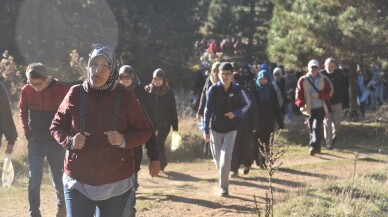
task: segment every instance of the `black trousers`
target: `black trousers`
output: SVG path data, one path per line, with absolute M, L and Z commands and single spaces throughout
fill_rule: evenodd
M 312 147 L 317 150 L 321 148 L 322 132 L 321 132 L 325 115 L 325 112 L 322 106 L 321 108 L 313 109 L 311 110 L 311 114 L 309 118 L 308 117 L 308 122 L 309 126 L 310 134 L 309 146 Z
M 246 124 L 242 124 L 237 131 L 234 148 L 233 151 L 231 165 L 231 171 L 237 171 L 239 168 L 241 164 L 242 164 L 247 167 L 251 166 L 253 162 L 253 157 L 252 153 L 253 151 L 253 136 L 252 129 L 247 125 Z

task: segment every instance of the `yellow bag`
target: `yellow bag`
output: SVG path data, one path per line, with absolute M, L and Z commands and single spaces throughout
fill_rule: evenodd
M 175 151 L 176 150 L 181 146 L 182 140 L 181 136 L 180 135 L 177 131 L 173 131 L 171 137 L 171 151 Z

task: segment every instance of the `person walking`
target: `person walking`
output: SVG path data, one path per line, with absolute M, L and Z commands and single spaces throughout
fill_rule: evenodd
M 340 130 L 343 112 L 342 114 L 342 101 L 343 97 L 348 90 L 344 88 L 346 88 L 346 82 L 345 78 L 341 69 L 337 68 L 337 64 L 334 58 L 327 58 L 325 62 L 325 68 L 319 72 L 321 73 L 330 79 L 331 83 L 333 86 L 333 90 L 330 94 L 331 97 L 330 100 L 331 111 L 326 114 L 324 120 L 324 136 L 326 143 L 326 148 L 330 150 L 332 149 L 335 141 Z
M 214 62 L 212 65 L 211 72 L 207 79 L 206 79 L 204 87 L 203 87 L 200 99 L 198 110 L 196 114 L 196 117 L 198 121 L 200 130 L 203 131 L 203 119 L 206 102 L 208 91 L 212 85 L 219 81 L 218 77 L 220 62 Z M 204 141 L 203 153 L 211 157 L 211 151 L 209 142 Z
M 69 88 L 48 74 L 46 67 L 41 63 L 32 63 L 27 66 L 26 73 L 27 83 L 22 89 L 19 104 L 20 111 L 19 115 L 25 136 L 28 142 L 29 181 L 28 188 L 29 212 L 31 217 L 41 216 L 40 207 L 40 189 L 42 180 L 44 164 L 44 159 L 47 158 L 51 174 L 52 182 L 55 189 L 57 200 L 57 212 L 56 216 L 66 216 L 66 212 L 62 181 L 63 169 L 63 160 L 65 155 L 65 151 L 50 134 L 49 128 L 56 112 L 59 106 L 66 94 Z
M 72 86 L 59 107 L 50 127 L 51 133 L 56 140 L 66 149 L 66 153 L 63 179 L 64 185 L 64 192 L 68 217 L 93 217 L 96 212 L 96 217 L 105 216 L 121 216 L 125 206 L 132 191 L 133 185 L 134 164 L 133 149 L 145 143 L 152 133 L 146 118 L 134 94 L 124 86 L 117 83 L 119 67 L 116 61 L 113 47 L 94 44 L 93 49 L 89 55 L 87 80 L 81 84 Z
M 161 68 L 154 70 L 152 82 L 149 85 L 145 86 L 145 90 L 150 94 L 150 107 L 148 111 L 150 115 L 152 123 L 153 123 L 156 131 L 159 152 L 160 170 L 163 171 L 168 164 L 165 151 L 165 142 L 172 126 L 173 131 L 178 131 L 178 118 L 176 106 L 175 95 L 173 90 L 168 83 L 167 79 L 166 74 Z
M 18 133 L 17 132 L 13 118 L 12 111 L 10 106 L 10 102 L 6 87 L 3 82 L 0 81 L 0 148 L 3 135 L 4 133 L 6 140 L 7 138 L 7 146 L 5 149 L 5 153 L 11 155 L 13 151 L 16 139 L 17 140 Z
M 145 105 L 148 105 L 148 101 L 149 94 L 141 86 L 140 80 L 136 74 L 134 69 L 130 65 L 125 65 L 120 68 L 119 73 L 119 78 L 118 82 L 122 84 L 129 89 L 134 92 L 147 118 L 148 123 L 152 129 L 152 123 L 148 115 L 147 110 Z M 133 177 L 133 183 L 134 185 L 133 192 L 128 199 L 128 201 L 124 210 L 122 217 L 132 217 L 136 216 L 137 211 L 135 207 L 136 203 L 136 192 L 139 186 L 138 179 L 138 173 L 140 170 L 141 163 L 143 155 L 143 146 L 139 146 L 134 149 L 135 163 L 135 171 Z M 147 155 L 150 160 L 148 170 L 151 177 L 158 176 L 160 169 L 160 163 L 158 159 L 159 155 L 159 152 L 157 148 L 157 140 L 154 129 L 150 138 L 145 144 Z
M 256 87 L 253 91 L 254 102 L 257 104 L 257 110 L 254 115 L 254 123 L 257 130 L 255 137 L 255 142 L 253 154 L 256 160 L 261 168 L 266 168 L 265 160 L 265 156 L 259 153 L 269 153 L 269 147 L 270 137 L 273 133 L 275 128 L 275 121 L 278 125 L 279 129 L 283 129 L 284 127 L 283 117 L 279 103 L 277 93 L 275 89 L 273 88 L 271 80 L 271 74 L 265 70 L 261 70 L 258 74 L 256 82 Z
M 223 62 L 219 68 L 219 77 L 220 81 L 215 84 L 209 89 L 204 114 L 204 140 L 210 142 L 214 161 L 219 172 L 219 184 L 221 191 L 221 196 L 229 196 L 229 173 L 231 165 L 232 154 L 234 146 L 238 126 L 243 115 L 247 112 L 251 105 L 251 102 L 245 92 L 238 85 L 233 82 L 233 67 L 231 63 L 227 62 Z
M 324 116 L 329 112 L 328 107 L 326 103 L 330 98 L 332 91 L 332 86 L 330 80 L 326 76 L 319 72 L 319 65 L 318 61 L 313 59 L 309 61 L 308 66 L 308 72 L 303 76 L 299 78 L 297 85 L 296 91 L 295 104 L 299 107 L 303 114 L 307 116 L 307 121 L 309 129 L 310 138 L 309 143 L 309 154 L 313 156 L 314 155 L 321 152 L 321 138 L 322 140 L 321 132 Z

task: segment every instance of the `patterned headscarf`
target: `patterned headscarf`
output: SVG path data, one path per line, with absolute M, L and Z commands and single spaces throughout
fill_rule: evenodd
M 258 76 L 256 82 L 256 90 L 257 90 L 259 94 L 260 100 L 262 103 L 267 102 L 269 101 L 270 95 L 270 91 L 272 88 L 272 80 L 269 72 L 265 70 L 261 70 L 258 74 Z M 260 79 L 264 77 L 266 77 L 268 81 L 267 84 L 264 85 L 260 83 Z
M 118 78 L 119 72 L 119 68 L 115 58 L 114 49 L 112 46 L 106 46 L 99 44 L 93 44 L 92 47 L 93 49 L 91 53 L 89 54 L 88 67 L 90 67 L 90 63 L 93 58 L 97 56 L 101 56 L 105 57 L 108 61 L 110 65 L 110 75 L 107 81 L 103 86 L 99 87 L 95 87 L 90 80 L 90 75 L 88 75 L 87 80 L 92 89 L 98 90 L 102 90 L 111 89 L 113 88 Z

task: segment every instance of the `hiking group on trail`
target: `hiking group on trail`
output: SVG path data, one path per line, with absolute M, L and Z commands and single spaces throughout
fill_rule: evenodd
M 135 69 L 128 65 L 119 66 L 116 60 L 114 47 L 94 44 L 89 55 L 86 80 L 70 87 L 52 77 L 43 63 L 31 63 L 26 70 L 27 84 L 22 88 L 19 104 L 19 116 L 28 145 L 29 181 L 28 188 L 29 216 L 41 216 L 40 207 L 40 190 L 43 174 L 44 158 L 47 158 L 53 184 L 57 198 L 57 216 L 79 217 L 106 216 L 115 216 L 119 217 L 136 216 L 136 191 L 139 187 L 138 174 L 143 155 L 143 143 L 149 158 L 149 174 L 153 177 L 166 170 L 168 163 L 166 155 L 166 140 L 172 127 L 174 133 L 178 132 L 178 116 L 174 90 L 168 81 L 166 72 L 160 67 L 153 72 L 151 82 L 143 87 Z M 294 72 L 281 66 L 266 64 L 240 64 L 226 61 L 206 62 L 198 73 L 194 83 L 192 107 L 195 111 L 204 140 L 204 151 L 211 154 L 218 172 L 220 196 L 229 197 L 229 178 L 239 176 L 239 166 L 243 165 L 243 174 L 248 174 L 253 163 L 263 169 L 266 168 L 265 156 L 261 154 L 268 152 L 271 135 L 278 129 L 284 129 L 292 120 L 293 115 L 305 114 L 308 128 L 310 155 L 320 154 L 322 139 L 328 151 L 335 147 L 343 116 L 349 108 L 349 80 L 346 67 L 340 67 L 334 58 L 328 58 L 324 63 L 324 69 L 320 70 L 319 61 L 313 59 L 308 62 L 306 74 Z M 369 98 L 373 109 L 382 104 L 384 99 L 384 80 L 380 78 L 381 71 L 380 67 L 373 67 L 373 77 L 360 68 L 358 99 L 361 117 L 365 117 L 365 111 Z M 4 85 L 0 83 L 1 108 L 0 113 L 0 131 L 8 141 L 6 154 L 12 153 L 17 134 Z

